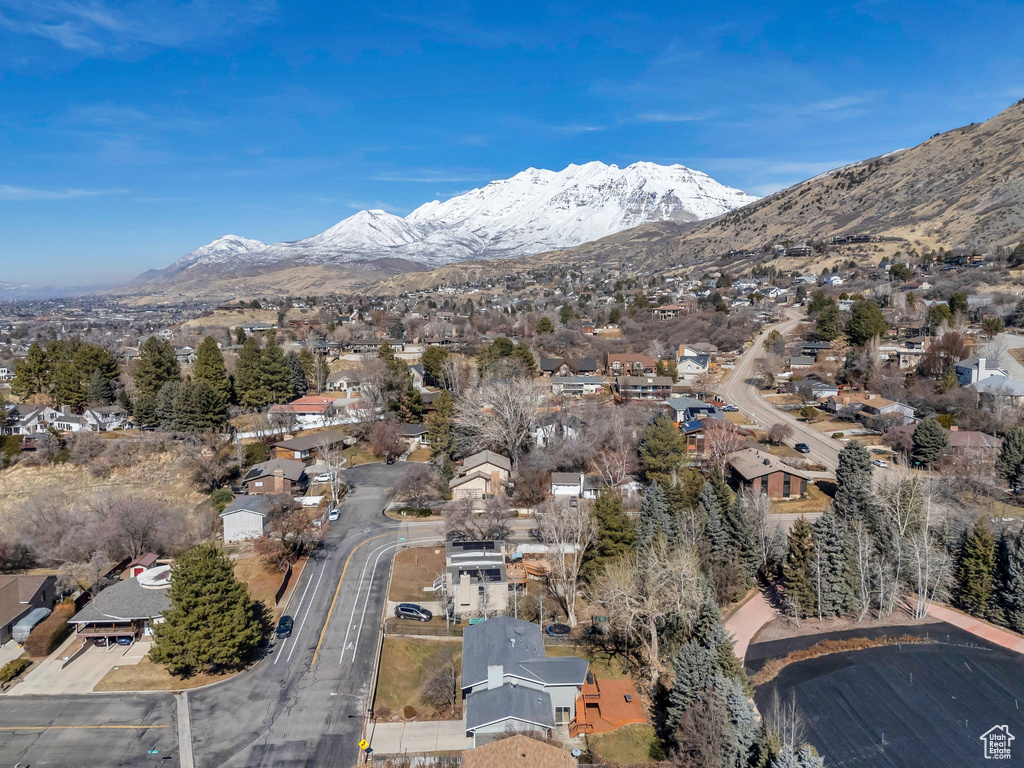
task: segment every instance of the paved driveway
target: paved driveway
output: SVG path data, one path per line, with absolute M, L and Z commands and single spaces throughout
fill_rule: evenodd
M 118 645 L 102 648 L 93 646 L 64 667 L 64 659 L 72 653 L 79 641 L 73 634 L 61 647 L 29 673 L 24 680 L 9 691 L 11 696 L 38 695 L 58 695 L 91 693 L 99 681 L 114 667 L 137 664 L 149 650 L 151 643 L 136 643 L 128 647 Z
M 381 754 L 423 753 L 430 752 L 464 750 L 472 748 L 472 739 L 466 737 L 464 720 L 458 721 L 444 721 L 371 724 L 368 734 L 368 739 L 374 752 Z

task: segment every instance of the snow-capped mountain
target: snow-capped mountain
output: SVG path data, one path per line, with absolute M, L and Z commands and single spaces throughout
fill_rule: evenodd
M 577 245 L 652 221 L 692 221 L 716 217 L 758 199 L 741 191 L 722 185 L 705 174 L 680 165 L 664 166 L 642 161 L 624 168 L 592 161 L 583 165 L 570 165 L 560 172 L 533 168 L 441 202 L 436 200 L 425 204 L 403 218 L 381 210 L 362 211 L 307 239 L 269 245 L 230 234 L 198 249 L 159 273 L 165 278 L 205 266 L 222 273 L 254 266 L 336 264 L 385 258 L 404 259 L 427 267 L 472 258 L 515 257 Z

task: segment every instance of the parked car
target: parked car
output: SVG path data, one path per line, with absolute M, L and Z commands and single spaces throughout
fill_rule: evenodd
M 553 636 L 565 636 L 571 633 L 571 627 L 568 625 L 560 623 L 553 623 L 546 625 L 545 630 L 546 634 Z
M 129 636 L 120 636 L 116 638 L 117 644 L 127 646 L 132 644 L 133 638 Z
M 796 451 L 805 454 L 810 453 L 810 447 L 806 443 L 797 443 L 794 447 Z
M 731 404 L 727 404 L 722 407 L 723 412 L 738 412 L 739 408 L 735 405 Z
M 328 517 L 328 521 L 335 521 L 339 519 L 340 515 L 340 509 L 336 506 L 329 512 Z
M 285 615 L 281 617 L 276 629 L 276 635 L 278 639 L 284 639 L 290 637 L 293 627 L 293 621 L 292 617 L 288 615 Z
M 400 603 L 395 610 L 396 617 L 400 619 L 406 619 L 417 620 L 423 622 L 429 622 L 432 618 L 432 613 L 428 610 L 416 604 L 408 603 Z
M 333 473 L 329 472 L 324 472 L 314 477 L 314 482 L 323 483 L 331 482 L 334 478 Z
M 874 459 L 872 464 L 877 467 L 884 468 L 889 466 L 887 461 L 879 459 Z

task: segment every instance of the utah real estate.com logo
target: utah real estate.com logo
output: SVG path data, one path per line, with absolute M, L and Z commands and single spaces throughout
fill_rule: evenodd
M 984 759 L 1001 760 L 1009 760 L 1011 756 L 1011 743 L 1015 738 L 1010 732 L 1007 725 L 998 725 L 991 728 L 979 737 L 984 743 Z

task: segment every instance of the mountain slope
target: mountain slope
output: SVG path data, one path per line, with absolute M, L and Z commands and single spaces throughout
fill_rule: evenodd
M 716 260 L 720 266 L 729 266 L 731 251 L 759 251 L 769 243 L 823 243 L 835 235 L 866 234 L 875 238 L 870 245 L 845 247 L 795 263 L 786 268 L 811 268 L 823 258 L 879 258 L 894 251 L 937 247 L 991 252 L 995 247 L 1012 245 L 1024 239 L 1024 104 L 1023 100 L 987 121 L 934 135 L 922 144 L 830 171 L 711 220 L 684 225 L 657 221 L 568 249 L 553 251 L 501 264 L 451 265 L 442 269 L 390 278 L 379 287 L 386 291 L 459 282 L 460 269 L 477 280 L 522 269 L 550 265 L 593 264 L 640 269 L 686 267 Z
M 190 283 L 203 276 L 213 280 L 239 277 L 259 266 L 262 272 L 317 265 L 354 266 L 359 272 L 372 260 L 389 259 L 388 272 L 408 261 L 413 269 L 475 258 L 509 258 L 572 246 L 653 221 L 689 222 L 716 216 L 758 199 L 723 185 L 704 174 L 679 165 L 665 166 L 640 162 L 624 168 L 593 162 L 582 165 L 571 165 L 559 172 L 533 168 L 442 202 L 435 200 L 420 207 L 404 218 L 379 210 L 361 211 L 321 233 L 305 239 L 268 245 L 231 234 L 200 248 L 166 268 L 145 273 L 131 287 L 132 292 L 182 288 L 182 281 Z

